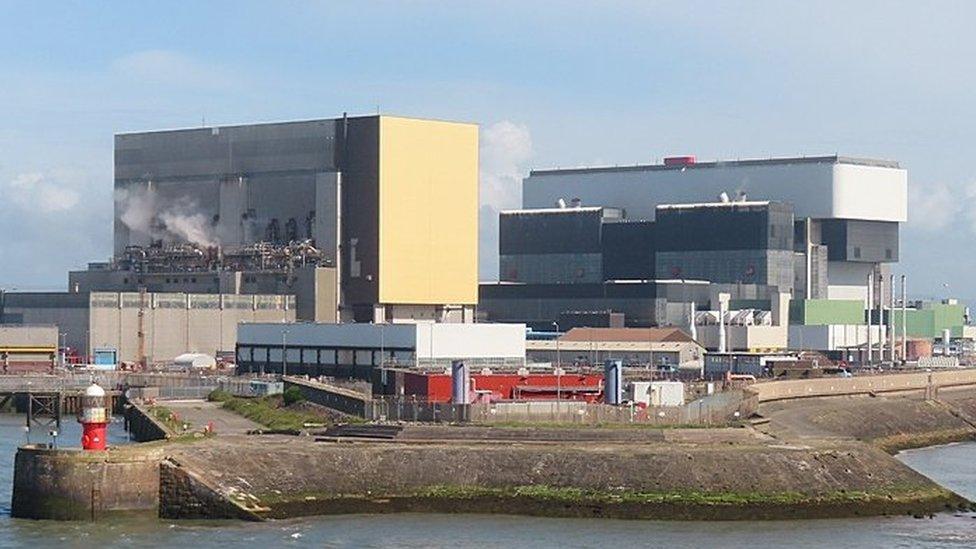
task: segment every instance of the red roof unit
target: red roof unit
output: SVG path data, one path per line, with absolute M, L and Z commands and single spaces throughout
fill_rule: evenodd
M 683 155 L 685 156 L 680 156 L 664 157 L 664 166 L 681 166 L 694 165 L 696 162 L 696 155 Z

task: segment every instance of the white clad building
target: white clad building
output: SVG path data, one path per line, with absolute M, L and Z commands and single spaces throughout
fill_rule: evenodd
M 372 369 L 382 366 L 415 367 L 450 367 L 452 361 L 464 360 L 472 367 L 520 367 L 525 365 L 525 324 L 456 324 L 419 322 L 415 323 L 339 324 L 309 323 L 243 323 L 238 326 L 237 361 L 238 373 L 281 373 L 284 365 L 289 375 L 335 376 L 369 379 Z

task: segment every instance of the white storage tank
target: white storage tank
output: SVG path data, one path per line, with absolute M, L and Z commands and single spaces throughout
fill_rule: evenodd
M 216 369 L 216 359 L 212 356 L 200 353 L 185 353 L 174 358 L 174 367 L 177 369 L 187 370 Z

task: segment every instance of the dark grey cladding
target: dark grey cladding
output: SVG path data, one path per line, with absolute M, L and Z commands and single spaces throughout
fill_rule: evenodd
M 336 120 L 314 120 L 308 121 L 205 128 L 120 134 L 115 136 L 115 181 L 153 179 L 157 181 L 172 177 L 183 179 L 191 177 L 206 177 L 218 175 L 306 170 L 311 171 L 329 171 L 335 169 Z
M 676 251 L 753 250 L 792 250 L 794 237 L 793 210 L 791 204 L 771 202 L 767 203 L 749 203 L 721 205 L 704 205 L 700 207 L 658 208 L 656 214 L 657 250 L 661 252 Z
M 655 223 L 650 221 L 607 223 L 603 226 L 602 242 L 603 258 L 603 276 L 605 280 L 645 280 L 654 278 L 655 270 Z
M 499 228 L 499 255 L 560 254 L 599 253 L 601 248 L 601 229 L 603 221 L 604 210 L 598 208 L 576 209 L 568 208 L 564 210 L 542 210 L 503 212 L 500 217 Z
M 881 262 L 896 262 L 899 258 L 899 238 L 898 223 L 892 222 L 834 219 L 820 220 L 821 228 L 820 235 L 821 243 L 828 247 L 828 261 L 842 261 L 876 263 Z

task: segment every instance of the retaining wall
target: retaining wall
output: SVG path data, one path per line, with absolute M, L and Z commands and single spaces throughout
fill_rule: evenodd
M 286 392 L 290 387 L 297 387 L 308 401 L 317 404 L 351 415 L 373 419 L 369 405 L 371 401 L 369 397 L 360 393 L 325 383 L 315 382 L 294 377 L 286 377 L 284 380 Z
M 847 378 L 825 378 L 805 380 L 792 380 L 761 382 L 748 387 L 757 394 L 759 402 L 829 396 L 839 396 L 876 393 L 925 390 L 932 386 L 936 388 L 969 385 L 976 385 L 976 369 L 875 375 Z
M 145 442 L 168 439 L 175 435 L 168 427 L 153 416 L 139 404 L 132 402 L 128 402 L 124 410 L 124 417 L 126 424 L 126 429 L 134 441 L 141 442 Z

